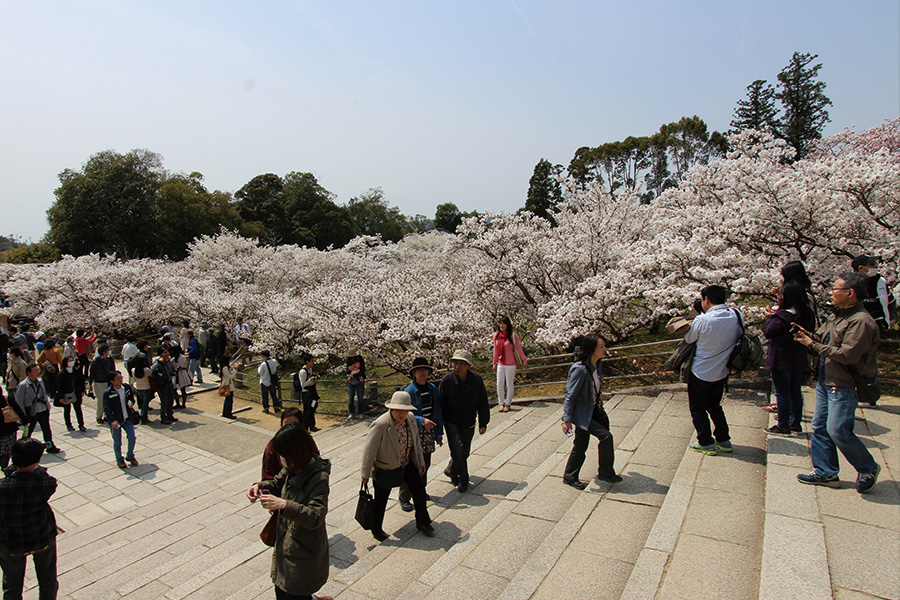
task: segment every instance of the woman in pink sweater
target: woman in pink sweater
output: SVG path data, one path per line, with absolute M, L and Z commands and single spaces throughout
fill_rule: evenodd
M 514 379 L 517 368 L 516 354 L 527 371 L 527 360 L 522 349 L 520 340 L 513 330 L 510 319 L 504 315 L 499 322 L 499 331 L 493 335 L 493 367 L 497 377 L 497 394 L 501 412 L 508 412 L 514 395 Z

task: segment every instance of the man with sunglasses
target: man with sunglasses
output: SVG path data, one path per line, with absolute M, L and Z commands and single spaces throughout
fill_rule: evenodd
M 801 483 L 840 488 L 839 473 L 838 449 L 858 472 L 856 488 L 859 493 L 868 493 L 877 481 L 880 468 L 864 444 L 854 433 L 854 417 L 859 398 L 855 376 L 874 377 L 877 373 L 877 348 L 880 336 L 878 326 L 863 306 L 867 285 L 866 277 L 859 273 L 849 272 L 840 274 L 830 293 L 835 311 L 814 335 L 801 329 L 793 337 L 819 356 L 815 411 L 812 421 L 811 455 L 814 471 L 796 476 Z

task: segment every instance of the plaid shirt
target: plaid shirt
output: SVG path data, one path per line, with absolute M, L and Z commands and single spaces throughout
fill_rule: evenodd
M 29 472 L 12 471 L 7 477 L 0 481 L 0 544 L 8 554 L 19 555 L 39 550 L 49 545 L 57 534 L 56 521 L 48 501 L 57 489 L 57 480 L 49 474 L 45 467 L 39 466 L 33 471 Z

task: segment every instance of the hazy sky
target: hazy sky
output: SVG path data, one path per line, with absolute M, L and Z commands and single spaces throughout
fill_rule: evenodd
M 541 158 L 566 165 L 578 147 L 653 133 L 662 124 L 696 113 L 714 130 L 727 130 L 734 107 L 752 80 L 774 80 L 794 51 L 818 53 L 832 106 L 828 134 L 852 125 L 861 130 L 900 115 L 900 3 L 893 1 L 586 1 L 580 2 L 515 0 L 371 2 L 337 0 L 233 2 L 83 0 L 79 2 L 0 0 L 0 87 L 0 207 L 6 220 L 0 232 L 38 240 L 47 230 L 45 216 L 63 168 L 79 169 L 94 152 L 146 148 L 161 154 L 169 171 L 204 173 L 207 188 L 234 192 L 257 174 L 309 171 L 342 203 L 372 187 L 382 187 L 387 201 L 405 214 L 433 216 L 436 205 L 452 201 L 463 210 L 514 210 L 522 206 L 535 163 Z

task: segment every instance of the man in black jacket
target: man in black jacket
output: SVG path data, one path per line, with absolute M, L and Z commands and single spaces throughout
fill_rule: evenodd
M 57 529 L 54 514 L 48 502 L 57 489 L 57 481 L 39 463 L 44 447 L 40 442 L 32 438 L 23 438 L 14 443 L 11 451 L 13 466 L 6 469 L 7 477 L 0 482 L 0 567 L 3 573 L 3 586 L 4 598 L 22 598 L 27 555 L 32 556 L 39 587 L 39 599 L 56 599 L 58 590 L 56 541 Z
M 123 382 L 123 376 L 119 371 L 115 371 L 111 380 L 111 384 L 104 393 L 103 398 L 104 413 L 108 422 L 113 440 L 113 448 L 117 466 L 124 469 L 126 465 L 121 453 L 122 437 L 122 430 L 126 433 L 128 442 L 126 458 L 132 466 L 138 466 L 138 462 L 134 455 L 135 440 L 134 417 L 135 396 L 131 387 Z
M 97 404 L 96 413 L 97 424 L 101 424 L 105 423 L 102 399 L 105 391 L 109 384 L 113 373 L 116 369 L 114 360 L 110 355 L 110 349 L 108 344 L 103 343 L 98 346 L 98 355 L 91 361 L 88 373 L 88 382 Z
M 470 370 L 473 365 L 471 353 L 465 350 L 457 350 L 451 359 L 453 371 L 444 376 L 439 385 L 439 395 L 444 424 L 451 455 L 451 460 L 444 472 L 458 488 L 458 492 L 467 492 L 469 485 L 469 475 L 467 461 L 470 452 L 477 417 L 479 430 L 479 434 L 485 434 L 490 417 L 486 390 L 482 377 L 477 373 Z

